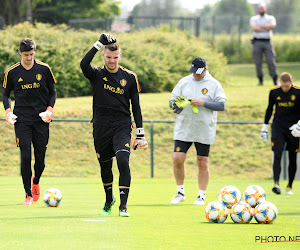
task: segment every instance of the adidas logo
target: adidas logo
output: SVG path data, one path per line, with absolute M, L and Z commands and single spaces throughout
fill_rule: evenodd
M 103 78 L 104 81 L 108 81 L 106 77 Z
M 126 192 L 122 191 L 121 190 L 120 195 L 124 195 L 125 193 Z
M 126 142 L 125 146 L 128 147 L 130 147 L 128 142 L 127 144 Z
M 22 82 L 24 80 L 20 77 L 18 81 L 18 82 Z

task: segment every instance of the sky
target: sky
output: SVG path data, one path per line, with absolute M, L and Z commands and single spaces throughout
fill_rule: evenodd
M 180 1 L 182 7 L 191 10 L 200 9 L 204 7 L 204 6 L 208 4 L 212 5 L 221 0 L 179 0 L 179 3 Z M 122 2 L 121 7 L 122 9 L 123 7 L 125 8 L 129 11 L 131 11 L 136 4 L 137 4 L 142 1 L 140 0 L 119 0 Z M 261 2 L 261 0 L 248 0 L 249 3 L 257 3 Z

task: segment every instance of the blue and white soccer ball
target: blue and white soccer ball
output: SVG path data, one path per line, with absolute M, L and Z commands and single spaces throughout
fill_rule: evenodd
M 240 202 L 235 204 L 234 204 L 231 209 L 230 213 L 231 219 L 232 219 L 234 223 L 243 223 L 247 224 L 248 223 L 252 220 L 254 213 L 254 211 L 252 207 L 247 203 L 243 201 Z
M 278 210 L 276 206 L 273 203 L 269 202 L 265 202 L 257 205 L 254 210 L 254 214 L 255 218 L 258 223 L 266 224 L 270 224 L 274 222 L 276 219 L 278 214 Z
M 46 206 L 51 207 L 58 207 L 61 202 L 63 197 L 61 191 L 55 188 L 51 188 L 47 190 L 46 190 L 43 196 L 43 201 L 45 202 Z
M 219 193 L 218 199 L 222 204 L 228 208 L 231 208 L 234 204 L 239 202 L 241 199 L 241 193 L 239 189 L 237 187 L 233 186 L 226 186 L 222 188 Z
M 211 201 L 206 207 L 205 212 L 206 218 L 209 222 L 218 223 L 223 223 L 227 218 L 228 214 L 228 210 L 221 202 L 217 201 Z
M 243 194 L 244 199 L 250 206 L 254 208 L 259 204 L 265 202 L 266 198 L 266 193 L 264 189 L 260 186 L 256 185 L 249 185 L 245 190 Z

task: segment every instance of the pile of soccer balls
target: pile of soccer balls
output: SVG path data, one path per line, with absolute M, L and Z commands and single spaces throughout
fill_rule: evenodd
M 253 217 L 259 223 L 268 224 L 273 223 L 276 219 L 278 214 L 278 210 L 276 206 L 272 203 L 266 200 L 266 194 L 263 188 L 257 185 L 250 185 L 244 190 L 243 197 L 244 201 L 241 201 L 241 193 L 237 187 L 233 186 L 226 186 L 221 189 L 218 197 L 218 201 L 213 201 L 208 204 L 205 210 L 206 219 L 210 222 L 219 223 L 223 223 L 227 219 L 228 215 L 228 209 L 230 209 L 230 217 L 234 223 L 249 223 Z
M 58 207 L 62 200 L 62 194 L 59 189 L 53 188 L 49 188 L 51 189 L 46 190 L 43 196 L 43 200 L 45 203 L 47 207 Z

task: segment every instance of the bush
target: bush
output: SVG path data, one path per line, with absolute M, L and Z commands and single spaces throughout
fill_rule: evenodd
M 208 43 L 201 41 L 194 36 L 182 31 L 169 32 L 164 28 L 158 29 L 150 29 L 128 33 L 113 34 L 117 39 L 122 49 L 122 58 L 120 62 L 121 65 L 135 72 L 138 76 L 143 92 L 152 92 L 171 91 L 175 85 L 183 76 L 188 75 L 192 59 L 197 56 L 201 56 L 207 59 L 208 64 L 214 77 L 223 83 L 225 79 L 225 70 L 226 58 L 211 48 Z M 20 56 L 18 50 L 20 40 L 25 37 L 29 37 L 35 40 L 37 44 L 37 50 L 35 58 L 49 64 L 58 82 L 56 87 L 59 97 L 67 97 L 91 95 L 91 89 L 89 81 L 82 74 L 79 63 L 85 54 L 93 45 L 103 31 L 95 32 L 84 30 L 74 30 L 65 25 L 52 26 L 49 24 L 39 23 L 31 24 L 26 22 L 13 26 L 9 26 L 0 32 L 0 58 L 1 62 L 0 69 L 1 83 L 3 80 L 4 72 L 7 68 L 20 60 Z M 94 65 L 104 65 L 100 52 L 95 57 L 92 63 Z

